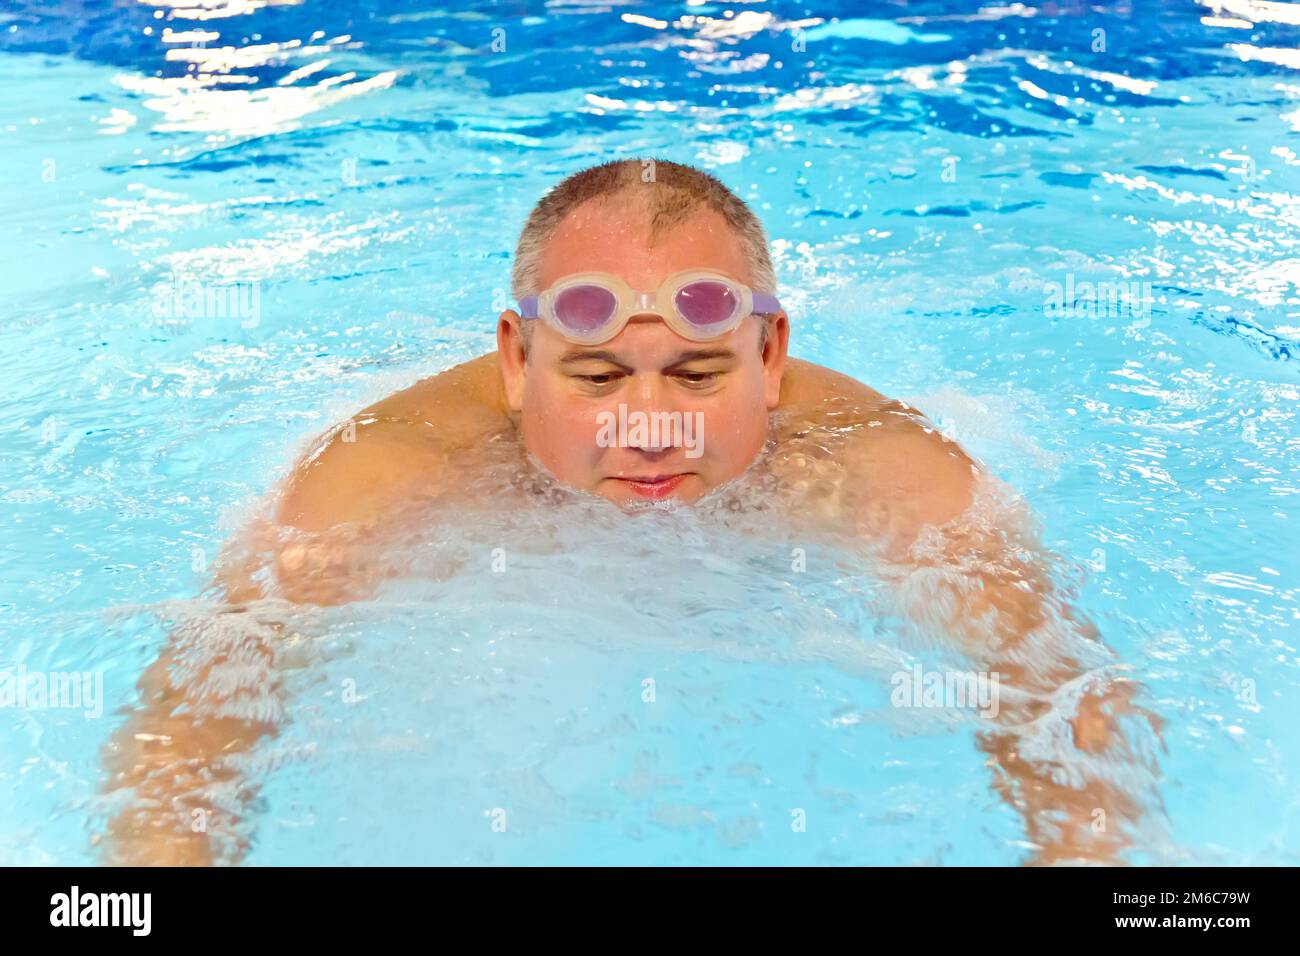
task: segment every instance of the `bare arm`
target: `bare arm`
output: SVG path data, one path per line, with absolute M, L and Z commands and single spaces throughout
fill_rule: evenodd
M 1097 663 L 1108 658 L 1094 625 L 1072 608 L 1051 577 L 1048 563 L 1023 508 L 1006 506 L 996 515 L 975 514 L 987 503 L 972 503 L 980 476 L 976 465 L 954 444 L 917 426 L 872 449 L 875 508 L 865 516 L 864 532 L 889 540 L 907 612 L 930 630 L 956 637 L 985 671 L 999 673 L 1003 691 L 997 717 L 978 739 L 994 766 L 996 791 L 1024 817 L 1030 840 L 1038 846 L 1033 863 L 1076 861 L 1113 862 L 1129 842 L 1123 830 L 1136 824 L 1144 812 L 1143 795 L 1127 788 L 1125 778 L 1155 776 L 1148 751 L 1130 739 L 1121 723 L 1125 716 L 1141 716 L 1158 732 L 1158 721 L 1132 703 L 1138 684 L 1097 673 Z M 1073 714 L 1054 736 L 1052 723 L 1073 706 Z M 1126 764 L 1139 772 L 1124 774 Z
M 276 498 L 273 520 L 258 522 L 223 555 L 216 585 L 218 599 L 208 612 L 179 626 L 139 682 L 140 702 L 105 747 L 106 792 L 119 806 L 111 817 L 101 847 L 107 862 L 124 865 L 199 865 L 238 861 L 248 850 L 247 808 L 258 792 L 242 769 L 249 751 L 279 729 L 283 704 L 277 657 L 283 641 L 285 603 L 331 605 L 365 596 L 378 582 L 383 570 L 370 558 L 395 509 L 437 485 L 442 457 L 435 443 L 407 424 L 369 420 L 369 424 L 335 430 L 305 457 Z
M 220 860 L 235 862 L 249 846 L 241 820 L 257 789 L 241 772 L 240 759 L 264 737 L 276 733 L 280 694 L 274 668 L 277 622 L 253 620 L 253 614 L 232 608 L 215 613 L 210 621 L 193 620 L 170 636 L 168 646 L 139 680 L 140 703 L 105 747 L 106 791 L 122 802 L 109 821 L 102 848 L 106 862 L 118 865 L 209 865 Z M 220 617 L 241 618 L 222 623 Z

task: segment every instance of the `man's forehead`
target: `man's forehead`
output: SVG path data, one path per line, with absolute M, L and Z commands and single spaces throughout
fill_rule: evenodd
M 587 202 L 573 210 L 559 224 L 539 256 L 540 287 L 544 289 L 567 274 L 591 271 L 608 272 L 618 275 L 635 288 L 650 289 L 669 275 L 690 269 L 712 269 L 731 275 L 749 285 L 752 281 L 749 264 L 738 237 L 721 215 L 705 206 L 695 206 L 683 220 L 655 232 L 652 227 L 653 209 L 633 199 L 627 202 Z

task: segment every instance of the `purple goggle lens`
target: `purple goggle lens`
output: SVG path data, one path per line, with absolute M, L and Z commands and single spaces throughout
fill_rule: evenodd
M 690 283 L 677 291 L 674 302 L 678 312 L 692 326 L 705 328 L 723 323 L 732 318 L 739 304 L 736 295 L 730 287 L 721 282 L 703 280 Z
M 556 297 L 553 307 L 556 319 L 567 328 L 577 333 L 586 334 L 594 331 L 607 322 L 617 312 L 617 298 L 612 291 L 596 285 L 580 285 L 565 289 Z

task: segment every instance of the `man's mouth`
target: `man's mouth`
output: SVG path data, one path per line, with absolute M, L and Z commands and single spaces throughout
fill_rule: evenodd
M 659 500 L 669 497 L 690 474 L 626 477 L 618 477 L 614 479 L 626 484 L 633 493 L 648 500 Z

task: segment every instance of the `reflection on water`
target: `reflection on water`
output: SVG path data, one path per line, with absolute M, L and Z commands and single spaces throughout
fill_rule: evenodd
M 219 141 L 226 136 L 262 136 L 295 128 L 303 118 L 352 97 L 387 87 L 398 77 L 394 70 L 359 79 L 356 72 L 331 72 L 331 63 L 341 53 L 362 47 L 347 34 L 328 38 L 319 30 L 306 38 L 262 43 L 230 42 L 240 29 L 239 23 L 219 22 L 188 29 L 162 25 L 157 31 L 166 63 L 184 68 L 181 76 L 122 75 L 117 78 L 123 89 L 139 97 L 142 105 L 163 115 L 155 130 L 210 133 L 209 141 Z M 219 21 L 255 12 L 269 5 L 285 5 L 299 0 L 242 0 L 168 3 L 152 0 L 140 2 L 159 8 L 154 15 L 162 22 Z

